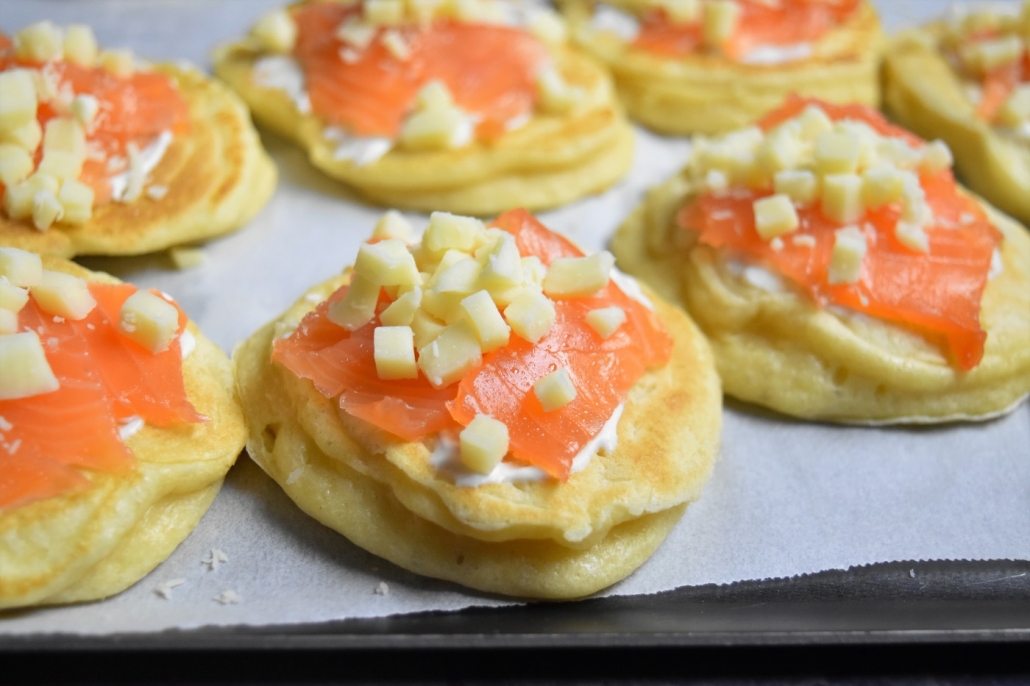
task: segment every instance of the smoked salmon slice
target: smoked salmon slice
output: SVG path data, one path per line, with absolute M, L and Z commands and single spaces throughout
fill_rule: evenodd
M 431 80 L 444 82 L 458 106 L 478 118 L 477 129 L 483 135 L 502 133 L 508 123 L 531 112 L 536 102 L 536 75 L 548 57 L 544 46 L 528 32 L 511 27 L 438 20 L 426 26 L 408 26 L 389 29 L 402 37 L 411 55 L 403 61 L 391 54 L 379 39 L 387 29 L 379 29 L 376 39 L 363 51 L 352 51 L 334 35 L 338 25 L 360 13 L 360 5 L 349 6 L 336 3 L 309 3 L 292 10 L 299 31 L 294 53 L 303 70 L 313 111 L 324 120 L 344 127 L 356 135 L 395 137 L 420 90 Z M 353 55 L 345 60 L 340 51 Z
M 754 225 L 753 201 L 772 194 L 772 189 L 734 189 L 726 194 L 705 193 L 679 211 L 678 224 L 685 229 L 698 232 L 701 243 L 746 256 L 751 260 L 768 266 L 804 288 L 821 305 L 836 304 L 889 321 L 916 327 L 934 338 L 942 338 L 961 370 L 973 369 L 981 360 L 986 336 L 979 322 L 980 304 L 993 257 L 1002 237 L 977 202 L 960 193 L 949 168 L 933 174 L 922 174 L 919 180 L 934 214 L 934 224 L 925 227 L 929 245 L 928 254 L 915 253 L 900 243 L 893 230 L 901 214 L 896 203 L 869 210 L 858 225 L 868 243 L 862 277 L 857 283 L 829 285 L 826 280 L 836 232 L 842 225 L 825 218 L 816 206 L 797 208 L 799 233 L 813 236 L 815 246 L 794 243 L 787 235 L 778 249 L 759 237 Z M 860 105 L 835 106 L 794 97 L 783 109 L 767 116 L 759 125 L 767 129 L 799 113 L 810 104 L 817 104 L 834 120 L 849 119 L 865 122 L 884 135 L 900 136 L 921 146 L 920 140 L 888 124 L 877 112 Z
M 626 295 L 612 280 L 605 288 L 592 296 L 555 301 L 556 320 L 549 333 L 534 345 L 512 334 L 507 345 L 486 355 L 481 366 L 456 383 L 436 390 L 421 373 L 417 379 L 398 381 L 378 379 L 373 354 L 373 334 L 378 318 L 351 333 L 327 320 L 329 303 L 343 297 L 346 286 L 306 315 L 292 335 L 274 342 L 272 358 L 297 376 L 311 380 L 322 395 L 339 398 L 341 409 L 405 440 L 418 440 L 441 431 L 461 429 L 479 413 L 491 415 L 509 426 L 510 450 L 515 458 L 563 480 L 568 478 L 574 456 L 598 433 L 646 369 L 665 363 L 671 354 L 672 340 L 650 307 Z M 498 217 L 493 226 L 513 234 L 522 256 L 536 255 L 546 266 L 556 257 L 575 257 L 584 254 L 570 242 L 547 229 L 525 210 L 514 210 Z M 568 369 L 578 390 L 576 399 L 557 411 L 544 412 L 533 391 L 533 383 L 560 367 Z M 586 323 L 585 316 L 590 310 L 615 306 L 623 308 L 627 320 L 610 338 L 602 340 Z

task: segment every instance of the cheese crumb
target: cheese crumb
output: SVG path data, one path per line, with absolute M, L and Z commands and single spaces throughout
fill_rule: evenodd
M 373 590 L 374 595 L 384 596 L 388 596 L 390 591 L 389 586 L 386 582 L 380 582 Z
M 243 599 L 240 595 L 233 590 L 230 589 L 223 592 L 217 596 L 215 596 L 212 600 L 222 605 L 239 604 Z
M 213 571 L 217 570 L 219 566 L 229 561 L 227 554 L 223 551 L 217 548 L 212 548 L 207 557 L 200 562 L 200 563 L 208 566 L 209 571 Z
M 181 578 L 176 578 L 163 582 L 154 589 L 154 593 L 166 600 L 170 600 L 172 596 L 172 590 L 186 583 L 186 580 Z

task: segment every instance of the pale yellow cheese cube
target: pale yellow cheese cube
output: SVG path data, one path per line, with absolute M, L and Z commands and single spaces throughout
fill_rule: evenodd
M 547 67 L 539 72 L 537 76 L 537 85 L 538 105 L 542 111 L 553 114 L 566 114 L 584 100 L 585 94 L 582 88 L 568 84 L 560 73 L 552 67 Z
M 541 404 L 544 411 L 549 412 L 560 409 L 568 404 L 576 398 L 577 392 L 571 376 L 566 368 L 562 367 L 536 381 L 533 386 L 534 393 Z
M 30 293 L 42 311 L 49 314 L 71 320 L 80 320 L 86 317 L 97 304 L 91 293 L 85 280 L 66 273 L 43 269 L 39 282 L 29 287 Z
M 486 353 L 508 344 L 511 329 L 505 321 L 489 293 L 485 290 L 481 290 L 461 300 L 460 306 L 471 324 L 479 341 L 482 352 Z
M 867 245 L 865 235 L 855 225 L 835 230 L 834 244 L 828 269 L 828 284 L 855 283 L 861 278 L 862 264 L 867 251 Z
M 363 50 L 369 46 L 378 33 L 379 29 L 375 26 L 359 19 L 352 17 L 340 25 L 335 32 L 335 37 L 345 44 L 359 50 Z
M 66 27 L 63 43 L 63 51 L 65 60 L 86 68 L 94 66 L 98 56 L 99 48 L 93 31 L 88 25 L 80 24 L 73 24 Z
M 829 219 L 842 223 L 848 223 L 856 221 L 862 217 L 865 211 L 861 196 L 862 186 L 862 177 L 855 174 L 832 174 L 824 177 L 821 204 L 822 213 Z
M 17 332 L 19 327 L 18 316 L 17 312 L 7 309 L 0 308 L 0 335 L 7 334 L 13 334 Z M 0 378 L 4 374 L 0 371 Z
M 851 133 L 834 131 L 826 131 L 818 135 L 815 141 L 815 169 L 822 174 L 844 174 L 854 172 L 857 168 L 859 157 L 859 139 Z
M 90 186 L 76 180 L 68 179 L 62 185 L 57 198 L 63 209 L 63 217 L 61 221 L 68 224 L 83 224 L 91 218 L 94 198 L 94 191 Z
M 131 50 L 127 49 L 111 49 L 100 52 L 99 59 L 99 63 L 103 68 L 116 77 L 121 78 L 128 78 L 135 72 L 134 60 L 134 56 Z
M 882 138 L 877 145 L 877 156 L 882 160 L 902 170 L 914 169 L 921 161 L 921 153 L 911 147 L 903 140 L 896 138 Z
M 374 317 L 380 291 L 380 285 L 359 275 L 354 275 L 347 292 L 342 299 L 332 303 L 329 307 L 327 315 L 330 321 L 348 330 L 353 331 L 367 324 Z
M 718 47 L 723 45 L 733 34 L 736 28 L 740 12 L 739 5 L 731 0 L 709 0 L 704 7 L 703 30 L 704 41 L 708 46 Z
M 527 28 L 536 38 L 547 45 L 556 46 L 566 42 L 568 35 L 568 29 L 562 17 L 551 9 L 542 7 L 530 15 Z
M 363 242 L 359 248 L 354 267 L 357 274 L 382 286 L 404 285 L 413 286 L 421 284 L 421 278 L 413 256 L 409 251 L 404 241 L 397 239 L 388 239 L 371 244 Z
M 478 290 L 478 279 L 481 267 L 477 261 L 471 257 L 461 260 L 434 276 L 433 290 L 442 293 L 456 293 L 469 294 Z
M 953 156 L 947 144 L 940 140 L 935 140 L 925 146 L 921 152 L 921 156 L 920 167 L 930 173 L 935 173 L 951 167 L 953 162 Z
M 0 277 L 0 310 L 4 310 L 16 313 L 20 311 L 26 304 L 29 296 L 27 289 L 13 285 L 6 277 Z
M 532 343 L 536 343 L 544 337 L 551 329 L 554 323 L 556 314 L 553 302 L 542 293 L 530 288 L 524 288 L 505 309 L 503 314 L 512 331 L 517 335 Z
M 801 206 L 810 205 L 816 200 L 819 194 L 819 178 L 811 172 L 806 170 L 795 170 L 789 169 L 775 173 L 773 183 L 775 193 L 785 195 L 794 203 Z
M 411 55 L 411 49 L 401 33 L 396 30 L 391 29 L 384 32 L 381 38 L 382 44 L 390 55 L 399 61 L 404 62 L 410 59 Z
M 521 285 L 523 274 L 521 256 L 513 236 L 504 232 L 482 256 L 482 269 L 479 276 L 479 284 L 493 293 L 496 290 L 502 290 Z
M 386 326 L 410 326 L 422 300 L 423 293 L 421 288 L 417 287 L 412 290 L 400 295 L 396 300 L 380 313 L 380 322 Z
M 581 297 L 593 294 L 605 287 L 608 283 L 611 269 L 614 264 L 614 257 L 607 250 L 584 257 L 564 257 L 552 259 L 543 282 L 543 290 L 548 296 L 559 299 Z
M 471 255 L 466 251 L 453 248 L 445 250 L 442 254 L 426 250 L 424 240 L 422 245 L 416 252 L 416 262 L 420 267 L 423 278 L 423 283 L 430 288 L 434 286 L 438 277 L 453 265 L 464 260 L 471 259 Z
M 15 36 L 15 53 L 18 58 L 33 62 L 43 62 L 63 59 L 63 36 L 61 31 L 52 21 L 44 20 L 30 25 L 17 32 Z
M 0 183 L 7 187 L 24 180 L 32 173 L 34 166 L 33 160 L 27 151 L 16 145 L 4 142 L 0 147 Z
M 251 34 L 261 43 L 262 47 L 271 52 L 287 54 L 292 51 L 296 42 L 298 29 L 296 24 L 289 12 L 284 9 L 279 9 L 270 12 L 261 17 L 251 29 Z
M 1021 84 L 1015 88 L 998 113 L 998 121 L 1001 125 L 1014 128 L 1020 126 L 1024 123 L 1030 121 L 1030 84 Z
M 888 203 L 895 202 L 901 199 L 904 181 L 904 173 L 891 165 L 881 164 L 866 170 L 862 177 L 862 201 L 868 208 L 878 208 Z
M 380 217 L 372 233 L 372 237 L 378 239 L 395 239 L 407 242 L 411 238 L 413 231 L 411 224 L 401 213 L 395 210 L 389 210 Z
M 834 126 L 833 122 L 821 107 L 814 105 L 808 105 L 796 119 L 801 127 L 801 136 L 806 140 L 811 141 L 815 141 L 819 135 L 832 130 Z
M 899 242 L 911 250 L 917 252 L 926 253 L 929 251 L 928 238 L 923 228 L 919 224 L 903 221 L 898 221 L 895 227 L 894 233 Z
M 43 134 L 42 128 L 37 119 L 33 119 L 23 124 L 8 130 L 0 129 L 0 142 L 13 144 L 24 149 L 30 153 L 34 153 L 38 148 L 42 140 Z
M 482 358 L 480 345 L 472 326 L 467 320 L 462 319 L 445 327 L 431 343 L 419 349 L 418 367 L 434 387 L 441 388 L 457 381 L 481 364 Z
M 422 110 L 442 109 L 451 108 L 453 105 L 453 97 L 445 83 L 438 80 L 434 80 L 427 83 L 419 92 L 416 99 L 416 108 Z
M 37 169 L 38 173 L 49 175 L 61 181 L 68 179 L 78 179 L 85 161 L 84 156 L 78 156 L 72 153 L 61 150 L 45 150 L 41 163 Z
M 543 289 L 543 283 L 547 274 L 548 268 L 544 266 L 538 257 L 531 255 L 520 258 L 523 276 L 522 283 L 525 286 L 532 287 L 539 291 Z
M 10 131 L 31 121 L 35 121 L 37 106 L 37 95 L 33 79 L 29 71 L 25 69 L 13 69 L 0 72 L 0 131 Z
M 99 104 L 96 98 L 87 94 L 83 94 L 75 97 L 70 104 L 70 112 L 74 118 L 83 128 L 87 132 L 91 130 L 97 113 L 99 109 Z
M 756 230 L 762 240 L 768 241 L 774 238 L 791 232 L 797 229 L 799 225 L 799 219 L 792 202 L 789 196 L 782 194 L 773 195 L 753 201 L 753 211 Z
M 430 314 L 435 318 L 449 325 L 463 317 L 463 311 L 460 307 L 460 301 L 469 294 L 462 292 L 440 292 L 430 289 L 424 291 L 421 303 L 420 309 Z
M 374 359 L 378 377 L 385 380 L 406 379 L 413 379 L 418 377 L 418 369 L 416 365 L 414 342 L 414 335 L 410 326 L 378 326 L 373 333 Z
M 901 204 L 902 208 L 901 217 L 904 221 L 924 225 L 932 221 L 932 212 L 925 198 L 925 192 L 922 187 L 918 176 L 912 172 L 904 172 L 903 177 Z
M 137 290 L 123 304 L 119 312 L 118 328 L 120 333 L 155 354 L 165 351 L 178 334 L 179 318 L 178 310 L 170 303 L 158 296 L 144 290 Z
M 800 137 L 800 125 L 792 120 L 770 131 L 760 147 L 757 158 L 759 162 L 766 171 L 773 173 L 803 165 L 805 156 L 805 146 Z
M 171 261 L 177 270 L 183 270 L 190 269 L 201 265 L 207 261 L 207 257 L 203 249 L 195 247 L 178 246 L 169 249 L 168 254 Z
M 0 400 L 12 400 L 36 396 L 55 391 L 61 386 L 49 364 L 37 332 L 29 331 L 0 335 Z
M 49 229 L 49 227 L 63 218 L 63 208 L 57 198 L 55 193 L 49 189 L 44 189 L 37 192 L 33 199 L 33 205 L 32 216 L 33 224 L 37 230 L 42 231 Z
M 34 253 L 12 247 L 0 247 L 0 276 L 4 277 L 12 285 L 23 288 L 34 286 L 42 280 L 42 264 L 40 256 Z
M 471 470 L 483 474 L 489 474 L 503 459 L 509 448 L 509 431 L 504 423 L 488 415 L 477 414 L 459 434 L 460 458 L 463 464 Z
M 1019 37 L 1014 35 L 1008 35 L 979 41 L 960 48 L 959 55 L 969 68 L 982 72 L 988 72 L 1019 59 L 1023 51 L 1023 44 Z
M 445 212 L 433 212 L 430 217 L 430 221 L 423 237 L 423 246 L 431 251 L 437 252 L 454 249 L 471 252 L 485 229 L 483 222 L 475 218 L 456 215 Z
M 617 331 L 626 320 L 626 315 L 624 309 L 616 306 L 598 309 L 588 312 L 585 318 L 588 325 L 603 339 L 608 339 Z
M 363 15 L 365 20 L 370 24 L 377 26 L 394 26 L 403 23 L 404 19 L 404 3 L 400 0 L 366 0 L 363 6 Z
M 423 309 L 419 309 L 415 311 L 410 325 L 414 334 L 414 343 L 416 350 L 420 351 L 427 345 L 434 341 L 447 326 L 445 322 L 437 318 L 427 311 Z
M 76 158 L 85 159 L 86 153 L 86 132 L 80 123 L 69 117 L 57 117 L 47 122 L 43 139 L 44 152 L 59 151 L 71 154 Z
M 32 218 L 36 195 L 40 192 L 46 190 L 55 194 L 59 188 L 59 182 L 51 176 L 42 174 L 34 174 L 28 178 L 7 188 L 4 194 L 3 200 L 5 212 L 14 220 Z

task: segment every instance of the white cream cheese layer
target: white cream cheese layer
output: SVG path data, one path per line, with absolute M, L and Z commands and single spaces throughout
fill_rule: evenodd
M 745 64 L 756 65 L 778 65 L 803 60 L 812 56 L 813 50 L 810 43 L 798 43 L 789 45 L 776 46 L 768 45 L 757 46 L 745 55 L 741 61 Z
M 298 63 L 292 57 L 279 55 L 271 55 L 260 58 L 254 66 L 253 77 L 254 83 L 263 87 L 281 90 L 288 96 L 302 114 L 309 114 L 312 110 L 309 96 L 306 90 L 306 84 L 304 75 Z
M 452 480 L 460 487 L 473 487 L 493 483 L 511 483 L 529 481 L 540 481 L 550 478 L 542 469 L 530 466 L 518 466 L 502 460 L 489 474 L 481 474 L 470 470 L 464 466 L 460 459 L 458 442 L 441 437 L 430 457 L 430 463 L 444 476 Z M 571 472 L 575 473 L 586 469 L 595 455 L 602 454 L 611 454 L 618 444 L 617 426 L 624 409 L 624 404 L 620 404 L 615 409 L 598 434 L 577 453 L 573 460 Z

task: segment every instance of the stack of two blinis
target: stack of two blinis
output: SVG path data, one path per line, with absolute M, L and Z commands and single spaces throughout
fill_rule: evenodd
M 605 71 L 566 45 L 564 23 L 545 7 L 493 0 L 363 0 L 324 2 L 310 0 L 260 18 L 247 38 L 219 49 L 214 56 L 216 74 L 241 95 L 259 123 L 303 147 L 313 165 L 379 205 L 427 211 L 441 210 L 484 216 L 519 207 L 534 209 L 556 207 L 608 187 L 627 172 L 632 158 L 633 136 Z
M 234 364 L 249 427 L 248 453 L 305 512 L 367 550 L 408 570 L 489 592 L 532 598 L 569 599 L 587 596 L 627 576 L 658 548 L 707 479 L 717 455 L 722 395 L 709 348 L 689 318 L 613 268 L 608 252 L 585 256 L 574 244 L 545 228 L 524 209 L 501 214 L 489 227 L 473 218 L 435 212 L 420 242 L 412 241 L 407 223 L 397 213 L 387 213 L 348 271 L 313 288 L 277 320 L 264 327 L 234 352 Z
M 686 308 L 710 341 L 726 393 L 800 418 L 862 423 L 922 423 L 988 419 L 1013 409 L 1030 391 L 1030 236 L 1023 227 L 955 184 L 950 149 L 940 141 L 928 143 L 888 122 L 877 112 L 859 105 L 842 106 L 794 97 L 747 129 L 695 142 L 690 161 L 682 172 L 653 190 L 616 233 L 611 246 L 621 266 Z

